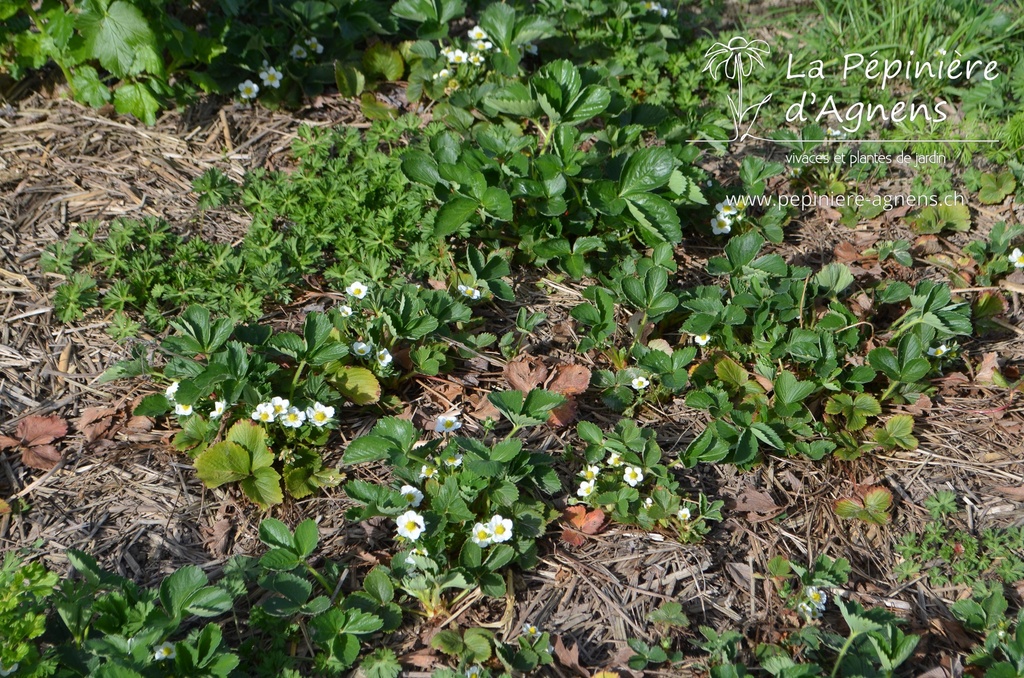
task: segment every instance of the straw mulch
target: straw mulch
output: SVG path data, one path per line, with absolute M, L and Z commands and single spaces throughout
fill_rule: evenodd
M 105 335 L 106 317 L 97 312 L 79 324 L 63 325 L 53 317 L 50 296 L 60 277 L 39 271 L 40 252 L 88 219 L 158 216 L 183 233 L 235 242 L 249 225 L 243 212 L 231 209 L 200 211 L 189 186 L 204 170 L 215 166 L 238 181 L 249 169 L 288 167 L 290 144 L 300 124 L 352 124 L 358 116 L 344 101 L 325 99 L 297 115 L 209 103 L 163 115 L 155 128 L 71 103 L 34 97 L 0 112 L 0 433 L 10 434 L 27 415 L 53 413 L 73 423 L 58 467 L 46 473 L 25 467 L 15 455 L 0 452 L 0 498 L 20 500 L 14 513 L 0 516 L 0 550 L 23 548 L 62 569 L 68 547 L 89 551 L 113 571 L 150 585 L 185 564 L 195 564 L 214 574 L 230 555 L 257 553 L 259 512 L 233 492 L 207 491 L 195 478 L 186 458 L 169 449 L 170 425 L 131 419 L 132 404 L 155 387 L 145 382 L 100 384 L 98 375 L 128 351 Z M 645 617 L 666 600 L 679 600 L 695 624 L 740 629 L 750 641 L 776 641 L 798 620 L 785 610 L 765 574 L 767 561 L 780 554 L 805 564 L 820 554 L 849 558 L 854 568 L 848 595 L 866 605 L 885 605 L 907 618 L 913 631 L 928 634 L 914 663 L 928 669 L 957 646 L 948 634 L 947 607 L 964 589 L 931 590 L 921 581 L 902 583 L 891 580 L 897 539 L 928 522 L 921 502 L 938 489 L 953 489 L 969 508 L 966 521 L 971 530 L 1019 523 L 1024 517 L 1024 473 L 1021 399 L 968 373 L 937 380 L 938 395 L 916 409 L 921 447 L 913 452 L 869 456 L 853 462 L 776 459 L 747 473 L 721 466 L 675 471 L 684 487 L 726 501 L 725 519 L 701 545 L 681 545 L 668 536 L 615 526 L 574 548 L 553 537 L 543 545 L 540 568 L 514 576 L 507 601 L 464 600 L 443 625 L 483 625 L 511 637 L 526 620 L 560 635 L 561 676 L 573 675 L 572 658 L 585 669 L 625 666 L 628 637 L 656 643 L 659 632 Z M 321 523 L 322 557 L 343 560 L 352 567 L 351 586 L 386 554 L 391 532 L 384 523 L 348 524 L 343 515 L 349 503 L 341 491 L 276 508 L 274 514 L 291 524 L 309 516 Z M 406 416 L 421 424 L 453 405 L 465 410 L 487 390 L 506 387 L 500 373 L 504 361 L 495 357 L 442 380 L 425 381 L 407 394 Z M 552 282 L 541 292 L 534 273 L 517 277 L 519 302 L 550 317 L 530 350 L 556 363 L 575 342 L 567 311 L 580 300 L 579 288 Z M 806 214 L 781 252 L 792 260 L 822 262 L 849 233 L 829 218 Z M 836 518 L 834 503 L 867 483 L 884 485 L 894 493 L 894 523 L 866 527 Z M 684 448 L 706 422 L 679 402 L 643 411 L 644 424 L 658 428 L 660 443 L 670 456 Z M 410 626 L 389 640 L 411 666 L 426 668 L 437 658 L 423 646 L 436 626 Z M 1016 333 L 1008 333 L 1001 343 L 968 342 L 964 352 L 975 367 L 985 352 L 997 352 L 1012 364 L 1023 357 Z M 369 430 L 372 419 L 351 421 L 325 455 L 335 465 L 348 440 Z M 542 431 L 529 443 L 557 455 L 573 438 L 568 431 Z M 713 247 L 682 251 L 689 279 Z M 585 415 L 610 427 L 617 417 L 588 400 Z M 494 309 L 495 326 L 508 328 L 516 309 Z M 1011 298 L 1010 323 L 1021 323 L 1019 300 Z M 382 469 L 363 469 L 364 476 L 388 480 Z M 282 309 L 281 314 L 298 320 L 302 309 Z M 673 674 L 698 670 L 690 662 Z M 696 630 L 671 633 L 692 638 Z

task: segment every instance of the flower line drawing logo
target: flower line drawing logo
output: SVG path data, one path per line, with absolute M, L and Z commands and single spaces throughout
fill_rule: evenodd
M 743 91 L 743 78 L 751 76 L 755 63 L 761 68 L 766 68 L 762 59 L 769 56 L 771 52 L 768 43 L 762 40 L 748 40 L 737 35 L 726 43 L 717 42 L 710 47 L 705 54 L 707 62 L 703 71 L 708 71 L 716 81 L 719 77 L 719 73 L 724 73 L 725 77 L 738 82 L 738 91 L 735 101 L 730 94 L 728 100 L 734 126 L 734 135 L 730 141 L 742 141 L 748 137 L 761 108 L 773 97 L 770 93 L 759 102 L 744 108 Z M 744 122 L 749 111 L 754 111 L 748 123 L 744 129 Z

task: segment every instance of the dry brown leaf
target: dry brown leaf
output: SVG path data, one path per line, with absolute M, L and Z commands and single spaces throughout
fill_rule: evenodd
M 12 510 L 9 504 L 4 500 L 0 498 L 0 516 L 10 514 Z
M 0 450 L 12 448 L 17 447 L 21 445 L 21 441 L 17 439 L 5 436 L 0 436 Z
M 132 416 L 125 425 L 128 430 L 136 432 L 150 432 L 154 426 L 154 421 L 151 417 L 141 416 Z
M 16 429 L 17 435 L 21 440 L 23 446 L 47 445 L 67 434 L 67 422 L 56 415 L 43 416 L 31 415 L 20 421 Z
M 1018 486 L 995 486 L 991 488 L 993 492 L 1003 495 L 1015 501 L 1024 501 L 1024 487 Z
M 909 413 L 915 416 L 919 416 L 931 410 L 934 405 L 928 396 L 922 393 L 914 403 L 907 405 L 904 409 Z
M 563 531 L 560 539 L 574 546 L 581 546 L 586 541 L 587 537 L 600 533 L 603 528 L 606 517 L 603 511 L 599 509 L 595 509 L 588 512 L 586 507 L 581 505 L 567 507 L 562 516 Z
M 591 378 L 591 371 L 582 365 L 568 364 L 562 364 L 555 367 L 553 379 L 547 389 L 565 396 L 572 396 L 584 393 L 589 386 Z
M 436 651 L 428 647 L 409 653 L 402 655 L 398 658 L 402 664 L 408 664 L 420 669 L 432 669 L 439 661 L 439 657 Z
M 492 404 L 488 398 L 488 393 L 485 392 L 468 398 L 468 401 L 472 409 L 471 413 L 473 417 L 481 421 L 488 419 L 500 420 L 501 412 Z
M 747 486 L 735 499 L 736 505 L 734 510 L 747 513 L 747 520 L 753 522 L 759 522 L 770 519 L 779 514 L 784 508 L 777 505 L 769 494 Z
M 726 564 L 726 571 L 730 577 L 742 590 L 748 590 L 753 579 L 753 571 L 750 564 L 741 562 L 730 562 Z
M 507 363 L 503 371 L 503 375 L 513 390 L 519 390 L 525 394 L 538 387 L 546 381 L 549 372 L 540 359 L 531 356 L 527 356 L 521 359 Z
M 939 253 L 942 249 L 941 243 L 935 235 L 922 235 L 915 240 L 914 245 L 915 253 L 921 256 L 931 255 Z
M 982 361 L 975 374 L 974 383 L 984 385 L 993 384 L 995 375 L 999 372 L 999 355 L 995 352 L 984 353 Z
M 86 442 L 90 443 L 113 434 L 112 428 L 114 417 L 117 413 L 117 408 L 101 407 L 91 407 L 85 409 L 75 423 L 76 428 L 84 435 Z
M 589 678 L 589 672 L 582 667 L 579 662 L 579 652 L 578 645 L 574 643 L 571 647 L 566 647 L 561 637 L 556 635 L 554 646 L 554 653 L 560 664 L 582 678 Z
M 549 415 L 548 423 L 557 428 L 562 428 L 568 426 L 575 420 L 578 407 L 574 398 L 568 397 L 564 404 L 552 410 Z
M 665 339 L 652 339 L 648 344 L 648 348 L 661 351 L 667 355 L 671 356 L 674 352 L 669 343 Z
M 860 251 L 853 244 L 843 240 L 833 251 L 836 257 L 836 261 L 843 263 L 851 263 L 855 261 L 860 261 Z
M 29 447 L 22 448 L 22 462 L 27 466 L 41 470 L 48 471 L 57 465 L 61 459 L 61 454 L 54 445 L 37 445 Z

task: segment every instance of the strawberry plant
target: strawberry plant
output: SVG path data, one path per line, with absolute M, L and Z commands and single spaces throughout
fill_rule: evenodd
M 362 505 L 347 514 L 354 521 L 383 515 L 395 520 L 400 551 L 391 564 L 391 576 L 400 582 L 405 591 L 420 601 L 428 618 L 436 616 L 449 606 L 443 592 L 449 589 L 464 590 L 476 585 L 491 597 L 505 596 L 506 586 L 502 570 L 511 563 L 527 569 L 537 561 L 537 540 L 553 517 L 541 498 L 558 492 L 562 485 L 551 467 L 551 456 L 525 449 L 521 440 L 512 436 L 521 429 L 543 423 L 564 397 L 542 390 L 534 390 L 525 396 L 519 391 L 491 393 L 490 400 L 514 426 L 506 437 L 491 444 L 458 435 L 418 444 L 420 436 L 411 423 L 393 418 L 380 419 L 369 435 L 355 439 L 344 452 L 344 463 L 355 464 L 387 459 L 402 487 L 390 488 L 358 480 L 345 484 L 345 493 Z M 436 431 L 456 431 L 462 424 L 455 417 L 441 417 Z

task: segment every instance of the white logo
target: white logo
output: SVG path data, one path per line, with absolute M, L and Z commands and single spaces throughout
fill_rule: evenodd
M 765 68 L 762 58 L 769 56 L 771 52 L 768 44 L 762 40 L 749 41 L 745 38 L 737 36 L 726 43 L 717 42 L 708 49 L 705 55 L 707 63 L 703 71 L 709 71 L 714 79 L 718 81 L 719 73 L 724 73 L 725 77 L 738 82 L 738 92 L 735 101 L 730 94 L 728 99 L 734 126 L 734 137 L 729 141 L 742 141 L 748 137 L 762 106 L 773 97 L 769 94 L 757 103 L 744 107 L 743 90 L 743 79 L 752 74 L 755 62 L 760 68 Z M 749 123 L 743 124 L 752 110 Z

